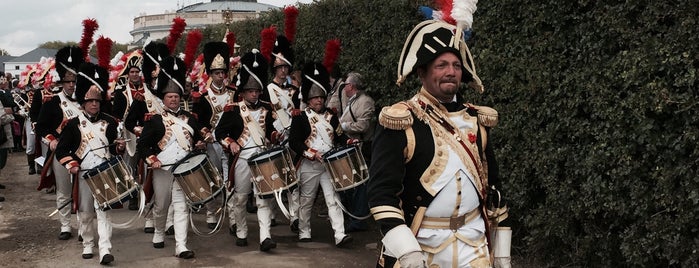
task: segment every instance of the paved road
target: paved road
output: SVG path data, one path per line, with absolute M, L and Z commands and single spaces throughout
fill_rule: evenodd
M 326 218 L 317 217 L 317 204 L 312 222 L 314 243 L 296 243 L 297 235 L 289 231 L 288 222 L 277 210 L 277 220 L 282 223 L 272 229 L 272 236 L 278 244 L 277 248 L 268 253 L 259 251 L 257 222 L 254 214 L 248 217 L 250 246 L 238 247 L 234 245 L 234 236 L 229 236 L 227 228 L 210 237 L 198 236 L 190 230 L 189 235 L 188 247 L 196 253 L 196 258 L 189 260 L 182 260 L 174 257 L 174 236 L 167 236 L 164 249 L 153 249 L 151 241 L 152 235 L 143 233 L 143 219 L 139 219 L 134 226 L 126 229 L 114 229 L 112 238 L 114 261 L 110 266 L 121 267 L 300 267 L 374 267 L 377 254 L 376 245 L 378 234 L 372 221 L 370 231 L 351 233 L 356 240 L 347 248 L 340 249 L 334 246 L 329 223 Z M 0 182 L 8 187 L 0 191 L 0 195 L 5 196 L 7 200 L 0 204 L 0 267 L 100 267 L 98 257 L 86 261 L 81 258 L 82 247 L 75 237 L 66 241 L 57 240 L 59 224 L 55 216 L 51 218 L 47 217 L 55 208 L 55 195 L 35 190 L 38 183 L 38 175 L 27 175 L 26 159 L 24 153 L 12 153 L 9 158 L 7 165 L 0 174 Z M 134 215 L 133 211 L 119 209 L 113 211 L 113 222 L 124 222 Z M 194 214 L 195 224 L 201 229 L 207 230 L 203 214 Z M 77 224 L 74 215 L 73 220 L 74 235 L 76 236 Z

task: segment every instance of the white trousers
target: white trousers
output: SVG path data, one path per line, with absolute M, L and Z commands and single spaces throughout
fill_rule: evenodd
M 220 143 L 212 143 L 207 145 L 207 156 L 209 160 L 219 172 L 223 178 L 224 186 L 228 179 L 228 172 L 229 168 L 228 161 L 228 155 L 224 152 L 222 147 Z M 215 213 L 218 209 L 221 204 L 212 200 L 213 201 L 206 204 L 207 211 L 206 222 L 209 223 L 216 223 L 217 219 Z M 232 197 L 226 205 L 229 215 L 232 215 L 233 207 Z M 231 216 L 229 216 L 229 226 L 235 225 L 235 219 Z M 227 192 L 227 196 L 231 194 L 231 192 Z
M 24 124 L 24 129 L 26 136 L 26 154 L 28 155 L 32 155 L 35 153 L 36 137 L 31 125 L 32 125 L 30 120 L 27 116 L 27 120 L 26 118 Z
M 189 220 L 189 211 L 185 196 L 182 190 L 178 184 L 174 182 L 174 177 L 171 171 L 160 169 L 152 169 L 153 175 L 154 203 L 153 214 L 155 225 L 155 230 L 152 242 L 155 243 L 164 242 L 168 209 L 172 203 L 173 217 L 173 223 L 175 232 L 176 248 L 176 255 L 189 250 L 186 246 L 187 242 L 187 236 Z
M 71 176 L 67 169 L 62 165 L 60 164 L 58 159 L 54 155 L 54 159 L 52 163 L 52 170 L 55 176 L 56 186 L 56 202 L 57 208 L 64 204 L 71 199 L 72 187 L 72 183 Z M 61 224 L 61 232 L 71 232 L 71 206 L 70 204 L 59 210 L 59 220 Z
M 246 203 L 248 195 L 253 189 L 251 179 L 252 175 L 246 159 L 238 159 L 235 164 L 235 188 L 232 199 L 234 207 L 233 210 L 233 214 L 237 228 L 236 234 L 238 238 L 247 238 L 248 230 L 246 219 L 247 214 Z M 259 228 L 259 237 L 261 242 L 268 238 L 271 238 L 270 229 L 271 218 L 270 199 L 263 199 L 255 195 L 256 203 L 258 208 L 257 212 Z M 258 193 L 257 188 L 253 192 Z
M 79 226 L 80 230 L 79 231 L 83 239 L 83 254 L 93 254 L 94 241 L 95 239 L 94 222 L 97 218 L 97 233 L 99 237 L 98 245 L 100 260 L 104 255 L 109 254 L 112 247 L 111 241 L 112 229 L 110 214 L 108 211 L 102 211 L 95 200 L 85 179 L 82 179 L 82 172 L 78 178 L 80 185 Z
M 299 238 L 311 238 L 311 214 L 313 203 L 319 187 L 322 189 L 328 211 L 328 215 L 330 219 L 331 226 L 334 232 L 335 244 L 339 243 L 345 236 L 344 224 L 344 220 L 342 212 L 335 199 L 339 200 L 338 194 L 334 190 L 330 176 L 326 170 L 323 163 L 319 161 L 312 161 L 304 158 L 300 166 L 298 171 L 300 200 L 299 215 Z

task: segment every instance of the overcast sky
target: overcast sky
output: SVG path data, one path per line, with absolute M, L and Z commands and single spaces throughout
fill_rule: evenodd
M 34 49 L 40 44 L 50 41 L 72 41 L 79 42 L 82 32 L 82 19 L 93 18 L 97 20 L 99 28 L 92 39 L 96 40 L 101 34 L 119 43 L 127 43 L 133 40 L 129 33 L 133 28 L 133 19 L 143 13 L 150 15 L 177 10 L 178 6 L 195 4 L 201 2 L 210 2 L 210 0 L 54 0 L 11 0 L 3 3 L 0 13 L 0 19 L 3 24 L 0 28 L 0 48 L 5 50 L 13 56 L 19 56 Z M 297 3 L 310 3 L 314 0 L 260 0 L 256 2 L 280 6 L 291 5 Z

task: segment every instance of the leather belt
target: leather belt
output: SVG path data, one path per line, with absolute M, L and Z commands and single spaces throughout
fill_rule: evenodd
M 433 229 L 445 229 L 458 230 L 462 226 L 479 216 L 480 212 L 479 208 L 476 208 L 460 216 L 444 218 L 440 217 L 424 217 L 421 224 L 420 223 L 420 228 Z

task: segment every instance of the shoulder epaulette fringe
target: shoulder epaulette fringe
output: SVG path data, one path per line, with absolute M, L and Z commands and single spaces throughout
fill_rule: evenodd
M 498 112 L 494 109 L 490 107 L 484 106 L 479 106 L 471 104 L 467 105 L 477 111 L 478 120 L 480 124 L 491 128 L 496 126 L 498 122 Z
M 384 127 L 389 129 L 398 130 L 403 130 L 407 129 L 411 127 L 413 123 L 413 117 L 410 111 L 410 108 L 406 102 L 400 102 L 390 106 L 383 107 L 381 112 L 379 116 L 379 123 Z

